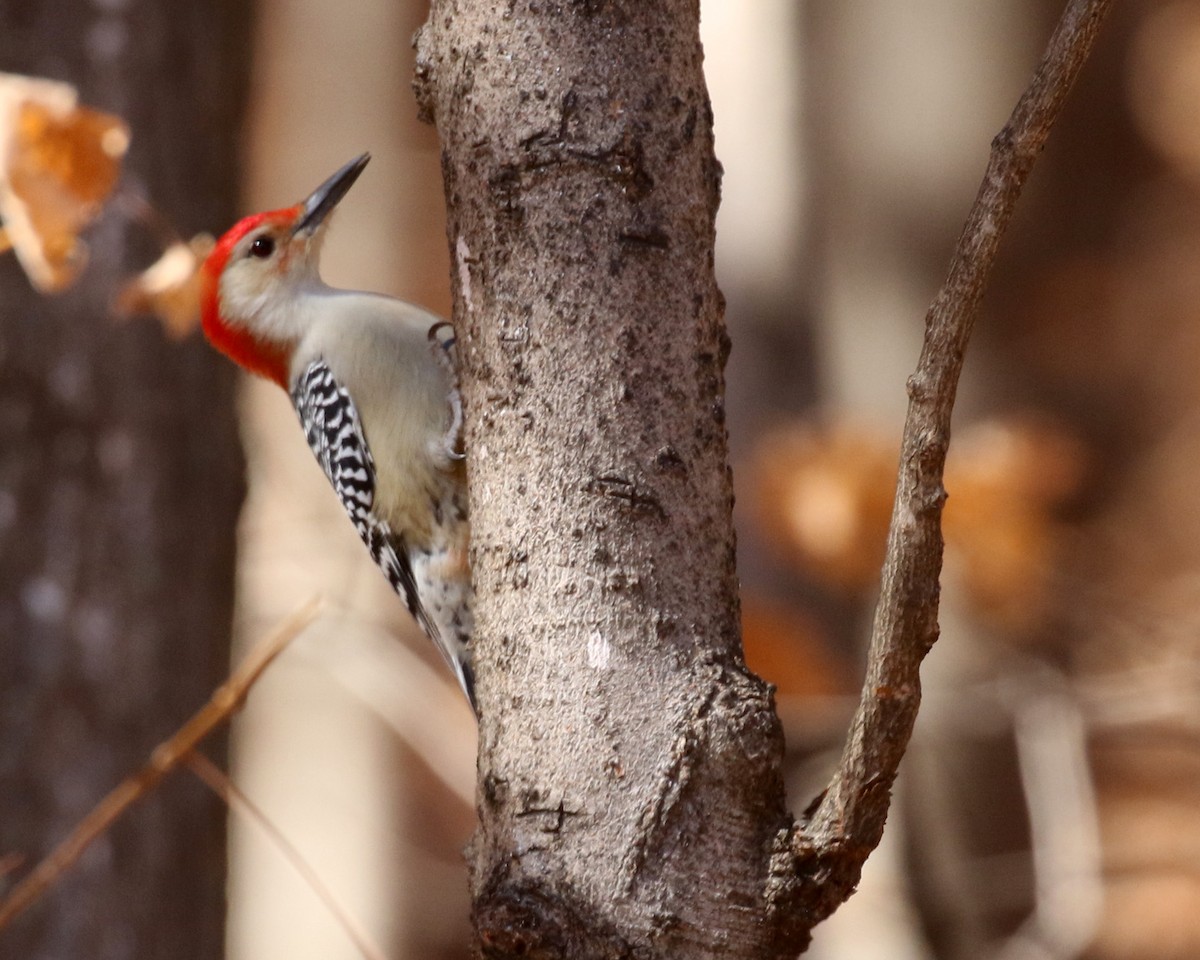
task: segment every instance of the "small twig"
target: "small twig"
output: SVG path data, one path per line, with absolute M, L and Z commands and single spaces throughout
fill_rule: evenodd
M 186 242 L 175 227 L 150 201 L 143 193 L 121 184 L 110 201 L 112 205 L 129 219 L 142 225 L 150 232 L 163 250 L 170 248 L 174 244 Z
M 79 858 L 91 843 L 137 801 L 149 793 L 184 757 L 239 708 L 251 688 L 266 668 L 315 617 L 320 605 L 319 599 L 313 599 L 281 622 L 267 639 L 253 649 L 243 662 L 213 694 L 208 702 L 177 731 L 153 751 L 147 764 L 127 778 L 106 796 L 79 822 L 71 833 L 18 883 L 0 905 L 0 930 L 42 896 Z
M 24 863 L 26 859 L 25 855 L 19 852 L 11 852 L 0 856 L 0 879 L 4 878 L 18 870 Z
M 793 831 L 790 849 L 800 882 L 801 911 L 812 924 L 831 913 L 855 888 L 867 855 L 880 841 L 889 805 L 891 788 L 915 721 L 920 699 L 919 664 L 938 637 L 939 580 L 943 547 L 940 522 L 945 493 L 942 481 L 954 400 L 968 340 L 1001 237 L 1010 221 L 1018 197 L 1092 45 L 1113 0 L 1070 0 L 1031 82 L 1002 131 L 994 138 L 987 170 L 953 256 L 948 276 L 927 314 L 924 344 L 917 369 L 908 384 L 910 403 L 904 431 L 895 503 L 869 654 L 867 676 L 840 766 L 810 821 Z
M 388 632 L 368 630 L 370 642 L 358 635 L 353 649 L 330 643 L 305 648 L 304 655 L 318 664 L 322 672 L 381 719 L 426 766 L 434 777 L 467 809 L 474 808 L 475 732 L 447 717 L 443 722 L 428 724 L 427 717 L 458 711 L 462 696 L 456 684 Z M 464 709 L 459 716 L 471 716 Z
M 223 771 L 201 754 L 192 751 L 182 759 L 193 773 L 235 812 L 243 815 L 263 832 L 326 906 L 366 960 L 386 960 L 386 955 L 372 940 L 369 935 L 337 899 L 317 873 L 294 846 L 260 809 L 242 793 Z

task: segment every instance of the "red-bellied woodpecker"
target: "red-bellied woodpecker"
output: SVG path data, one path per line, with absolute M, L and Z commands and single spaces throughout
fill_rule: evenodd
M 318 261 L 328 216 L 369 162 L 366 154 L 343 166 L 299 205 L 246 217 L 221 237 L 201 271 L 202 325 L 210 342 L 246 369 L 274 381 L 290 393 L 311 449 L 377 564 L 451 666 L 474 709 L 473 677 L 469 651 L 472 595 L 467 555 L 469 533 L 462 456 L 456 452 L 461 416 L 448 345 L 438 335 L 449 325 L 416 306 L 380 294 L 332 289 L 319 278 Z

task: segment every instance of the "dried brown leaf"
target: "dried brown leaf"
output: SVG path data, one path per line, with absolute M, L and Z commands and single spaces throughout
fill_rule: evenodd
M 158 318 L 167 334 L 174 340 L 182 340 L 197 328 L 199 321 L 199 269 L 214 245 L 213 236 L 201 233 L 187 242 L 178 241 L 170 245 L 156 262 L 140 274 L 125 283 L 114 298 L 113 311 L 117 317 L 126 318 L 140 314 L 151 314 Z
M 78 235 L 94 219 L 115 185 L 131 137 L 127 126 L 119 117 L 77 106 L 77 92 L 70 85 L 38 78 L 0 73 L 0 216 L 9 241 L 33 285 L 43 292 L 56 292 L 72 284 L 86 261 L 86 248 Z

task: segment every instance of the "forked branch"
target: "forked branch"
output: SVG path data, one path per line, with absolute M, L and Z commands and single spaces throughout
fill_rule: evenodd
M 943 550 L 941 515 L 944 502 L 943 469 L 949 442 L 951 416 L 965 351 L 1000 241 L 1010 221 L 1018 197 L 1093 43 L 1113 0 L 1070 0 L 1033 78 L 1001 132 L 994 138 L 987 170 L 953 256 L 947 278 L 927 313 L 924 343 L 917 369 L 908 382 L 909 406 L 903 437 L 896 494 L 864 688 L 839 768 L 811 817 L 793 830 L 784 858 L 789 868 L 781 872 L 777 904 L 787 901 L 802 926 L 809 927 L 834 911 L 855 889 L 865 859 L 881 838 L 897 770 L 911 734 L 920 701 L 919 665 L 938 637 L 939 580 Z

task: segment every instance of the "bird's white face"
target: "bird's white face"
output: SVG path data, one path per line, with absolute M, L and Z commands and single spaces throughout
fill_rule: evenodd
M 219 288 L 220 313 L 227 323 L 241 327 L 261 337 L 284 342 L 295 339 L 300 331 L 295 329 L 294 303 L 297 296 L 319 282 L 318 270 L 320 249 L 327 226 L 327 221 L 310 230 L 294 231 L 295 216 L 285 219 L 267 219 L 246 233 L 233 247 L 220 277 Z

